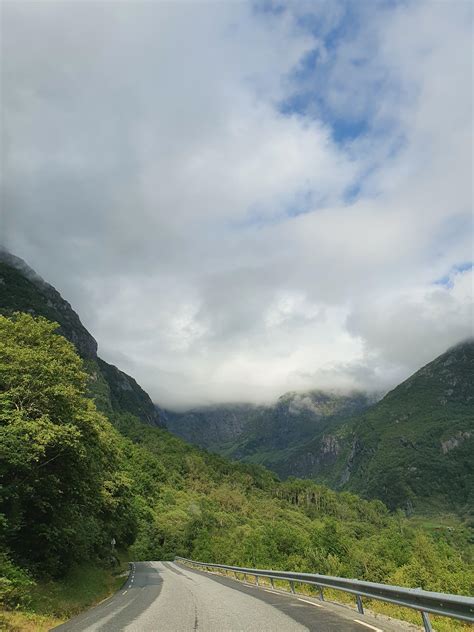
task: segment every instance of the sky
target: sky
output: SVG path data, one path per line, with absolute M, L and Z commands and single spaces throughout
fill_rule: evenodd
M 62 293 L 97 340 L 101 357 L 135 377 L 159 405 L 176 409 L 221 402 L 269 402 L 288 390 L 325 389 L 382 391 L 392 387 L 452 345 L 473 335 L 472 148 L 472 4 L 464 1 L 317 0 L 245 2 L 7 1 L 1 3 L 1 241 Z

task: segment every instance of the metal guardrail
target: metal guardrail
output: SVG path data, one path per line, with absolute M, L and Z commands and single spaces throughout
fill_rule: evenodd
M 474 598 L 395 586 L 364 581 L 316 574 L 237 567 L 228 565 L 201 562 L 175 556 L 175 561 L 193 565 L 207 569 L 220 569 L 233 572 L 237 579 L 237 573 L 243 574 L 246 581 L 246 575 L 255 576 L 257 586 L 259 577 L 269 578 L 273 588 L 275 579 L 289 582 L 291 592 L 295 593 L 295 582 L 317 586 L 319 590 L 319 599 L 324 600 L 323 588 L 329 588 L 349 593 L 355 595 L 359 613 L 364 614 L 362 597 L 378 600 L 417 610 L 421 613 L 424 626 L 426 632 L 432 632 L 429 613 L 470 622 L 474 622 Z

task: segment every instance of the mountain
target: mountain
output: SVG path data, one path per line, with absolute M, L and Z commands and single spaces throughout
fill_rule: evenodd
M 101 600 L 117 580 L 110 565 L 118 563 L 117 554 L 128 559 L 172 559 L 175 555 L 236 565 L 322 573 L 442 591 L 469 594 L 473 553 L 468 545 L 469 529 L 459 521 L 437 526 L 435 531 L 398 513 L 393 516 L 381 502 L 335 491 L 309 480 L 279 481 L 275 474 L 255 464 L 231 461 L 188 444 L 155 423 L 150 411 L 151 401 L 131 377 L 99 359 L 95 342 L 66 301 L 22 262 L 4 254 L 0 263 L 0 421 L 2 456 L 0 460 L 0 504 L 1 526 L 0 551 L 0 629 L 41 629 L 50 629 L 89 603 L 75 600 L 77 592 L 90 594 L 89 600 Z M 214 426 L 223 418 L 228 419 L 227 430 L 218 438 L 237 442 L 239 450 L 259 450 L 271 428 L 275 428 L 269 444 L 276 455 L 282 453 L 286 437 L 292 441 L 316 430 L 323 437 L 374 413 L 365 395 L 336 396 L 315 391 L 310 394 L 287 394 L 273 407 L 227 407 L 221 418 L 215 409 Z M 442 406 L 456 396 L 466 399 L 450 373 L 466 360 L 462 351 L 444 369 L 452 392 L 442 394 Z M 467 443 L 465 427 L 442 443 L 442 450 L 451 455 Z M 63 335 L 73 341 L 84 362 L 47 320 L 34 318 L 29 314 L 46 316 L 60 324 Z M 89 391 L 82 371 L 85 363 L 91 377 Z M 204 417 L 194 413 L 197 434 Z M 347 482 L 357 481 L 358 471 L 354 467 Z M 106 414 L 98 414 L 90 395 Z M 28 312 L 8 319 L 12 311 Z M 111 538 L 117 545 L 111 558 Z M 363 451 L 353 457 L 363 461 Z
M 189 410 L 184 413 L 179 413 L 168 410 L 166 412 L 166 426 L 172 433 L 188 442 L 219 453 L 219 446 L 236 440 L 241 436 L 250 420 L 266 411 L 266 407 L 260 407 L 249 404 L 229 404 L 225 405 L 205 406 Z
M 274 406 L 260 407 L 243 406 L 203 408 L 179 414 L 170 414 L 169 429 L 176 434 L 228 457 L 265 465 L 283 478 L 294 477 L 310 478 L 340 490 L 350 490 L 370 498 L 380 498 L 391 508 L 402 507 L 407 510 L 428 511 L 438 507 L 463 511 L 473 506 L 474 473 L 473 444 L 474 428 L 474 340 L 469 340 L 454 347 L 424 367 L 377 402 L 365 394 L 336 395 L 315 390 L 305 393 L 289 393 L 281 397 Z
M 421 369 L 393 390 L 363 415 L 344 426 L 342 432 L 333 439 L 339 442 L 338 457 L 324 479 L 336 487 L 356 491 L 367 497 L 380 498 L 391 507 L 401 506 L 423 509 L 436 504 L 445 508 L 472 508 L 474 503 L 474 464 L 473 449 L 474 427 L 474 340 L 471 339 L 455 346 Z M 311 455 L 320 450 L 320 445 L 307 445 L 298 456 Z
M 6 315 L 19 311 L 45 317 L 49 320 L 59 323 L 59 332 L 74 344 L 80 356 L 84 359 L 87 370 L 91 376 L 90 389 L 99 409 L 106 413 L 128 413 L 136 415 L 145 423 L 152 425 L 164 425 L 159 412 L 148 395 L 137 383 L 134 379 L 114 366 L 101 359 L 97 354 L 97 343 L 81 322 L 79 317 L 68 302 L 64 300 L 56 289 L 46 282 L 21 259 L 0 248 L 0 313 Z
M 258 406 L 247 404 L 201 407 L 182 413 L 167 412 L 167 426 L 170 431 L 188 441 L 232 458 L 266 465 L 278 473 L 284 473 L 287 460 L 291 460 L 291 454 L 309 441 L 322 436 L 328 429 L 337 427 L 342 421 L 368 408 L 374 399 L 364 393 L 356 392 L 345 395 L 313 390 L 301 393 L 290 392 L 280 397 L 274 405 Z
M 142 422 L 153 426 L 166 424 L 173 433 L 193 443 L 232 458 L 267 466 L 283 478 L 297 476 L 323 482 L 338 490 L 351 490 L 370 498 L 380 498 L 392 508 L 399 507 L 424 511 L 435 506 L 460 510 L 472 507 L 474 484 L 472 446 L 474 431 L 474 341 L 470 340 L 454 347 L 423 368 L 376 403 L 365 393 L 342 395 L 315 390 L 304 393 L 286 393 L 273 406 L 231 405 L 200 408 L 184 413 L 160 411 L 133 378 L 101 359 L 97 354 L 97 344 L 66 300 L 20 259 L 0 249 L 0 313 L 7 315 L 15 311 L 24 311 L 59 323 L 61 333 L 74 344 L 91 377 L 89 391 L 99 409 L 112 418 L 126 414 L 136 415 Z

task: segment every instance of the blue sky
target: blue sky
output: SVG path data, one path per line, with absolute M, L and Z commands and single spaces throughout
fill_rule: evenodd
M 440 285 L 450 289 L 454 287 L 454 279 L 455 275 L 460 274 L 462 275 L 463 273 L 472 271 L 474 265 L 472 261 L 453 265 L 447 274 L 434 281 L 435 285 Z

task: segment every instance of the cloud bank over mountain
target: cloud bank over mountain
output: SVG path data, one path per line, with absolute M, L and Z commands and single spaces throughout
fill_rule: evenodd
M 366 3 L 304 2 L 292 3 L 45 3 L 2 3 L 2 242 L 50 281 L 73 304 L 99 343 L 102 356 L 132 374 L 161 405 L 185 407 L 200 403 L 230 401 L 266 401 L 292 388 L 388 388 L 457 341 L 472 335 L 472 8 L 469 2 Z

